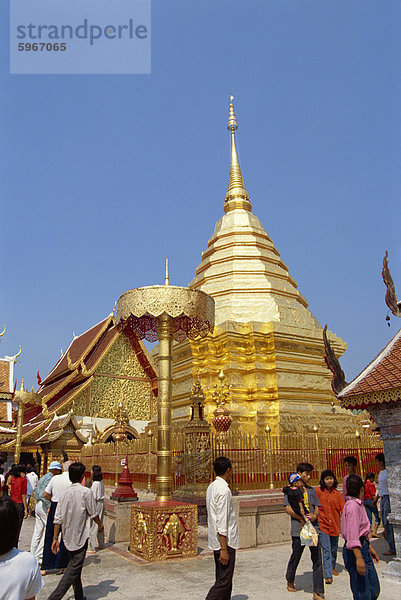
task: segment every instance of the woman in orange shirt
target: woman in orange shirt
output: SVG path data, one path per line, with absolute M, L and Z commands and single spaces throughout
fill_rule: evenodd
M 338 482 L 332 470 L 326 470 L 321 473 L 320 487 L 316 488 L 316 491 L 321 504 L 319 508 L 319 523 L 321 531 L 319 537 L 322 549 L 323 568 L 326 585 L 333 583 L 333 575 L 339 575 L 335 569 L 337 554 L 341 515 L 345 504 L 344 498 L 336 489 Z

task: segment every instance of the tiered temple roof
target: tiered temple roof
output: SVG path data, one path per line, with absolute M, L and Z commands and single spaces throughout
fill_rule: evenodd
M 359 375 L 338 394 L 343 406 L 349 408 L 366 408 L 367 404 L 392 402 L 401 400 L 401 329 L 386 346 Z
M 53 429 L 57 426 L 59 431 L 62 423 L 58 414 L 64 410 L 68 411 L 65 416 L 71 414 L 71 404 L 80 393 L 90 386 L 97 368 L 119 337 L 126 337 L 116 328 L 113 313 L 80 335 L 76 336 L 46 377 L 40 383 L 35 398 L 41 402 L 41 406 L 29 404 L 25 408 L 22 440 L 33 440 L 37 443 L 47 443 L 56 433 Z M 157 373 L 141 340 L 132 337 L 129 341 L 130 347 L 137 359 L 149 383 L 153 394 L 157 396 Z M 119 379 L 124 379 L 117 371 L 112 377 Z M 110 406 L 109 418 L 113 418 L 113 407 Z M 126 379 L 135 379 L 133 376 Z

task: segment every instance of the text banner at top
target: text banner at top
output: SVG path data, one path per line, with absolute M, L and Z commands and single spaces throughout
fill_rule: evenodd
M 151 74 L 151 0 L 10 0 L 10 73 L 15 74 Z

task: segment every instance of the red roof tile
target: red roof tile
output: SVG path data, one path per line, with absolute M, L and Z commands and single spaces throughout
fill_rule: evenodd
M 401 329 L 381 352 L 376 357 L 347 387 L 343 389 L 337 397 L 344 398 L 357 395 L 393 389 L 401 387 Z
M 13 362 L 6 359 L 0 359 L 0 392 L 9 394 L 13 392 L 13 385 L 12 381 L 13 373 Z
M 112 323 L 111 317 L 110 316 L 105 319 L 74 339 L 63 356 L 56 364 L 52 370 L 42 382 L 41 388 L 38 390 L 40 391 L 51 382 L 70 372 L 67 359 L 67 353 L 68 353 L 72 363 L 76 364 L 85 357 L 107 328 L 108 325 Z

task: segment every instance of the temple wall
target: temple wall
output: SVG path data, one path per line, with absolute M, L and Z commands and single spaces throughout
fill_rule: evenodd
M 315 424 L 323 432 L 338 432 L 339 428 L 350 433 L 355 431 L 355 423 L 349 412 L 340 408 L 337 401 L 334 412 L 331 402 L 336 400 L 331 389 L 331 375 L 324 362 L 324 349 L 321 329 L 285 326 L 279 323 L 239 323 L 228 321 L 215 328 L 213 334 L 200 341 L 189 341 L 173 344 L 173 421 L 178 423 L 189 416 L 189 394 L 198 368 L 202 386 L 206 394 L 205 415 L 211 422 L 216 405 L 212 397 L 218 373 L 222 368 L 226 376 L 225 382 L 231 385 L 231 402 L 229 406 L 233 420 L 232 428 L 251 433 L 262 432 L 268 423 L 274 433 L 310 432 Z M 338 356 L 344 352 L 346 345 L 340 338 L 330 333 L 330 338 Z M 157 347 L 153 353 L 157 358 Z

